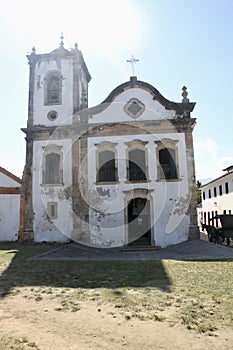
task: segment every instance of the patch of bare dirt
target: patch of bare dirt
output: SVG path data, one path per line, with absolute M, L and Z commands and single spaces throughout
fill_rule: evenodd
M 232 333 L 228 328 L 217 332 L 216 336 L 209 336 L 195 333 L 186 329 L 184 325 L 179 321 L 174 321 L 174 317 L 169 317 L 174 314 L 175 310 L 167 308 L 164 319 L 152 320 L 147 319 L 141 320 L 136 317 L 126 317 L 121 313 L 120 309 L 115 308 L 112 304 L 98 300 L 79 300 L 73 309 L 66 307 L 66 303 L 61 304 L 57 299 L 47 296 L 38 301 L 29 298 L 29 292 L 21 290 L 19 294 L 15 295 L 10 295 L 0 300 L 0 324 L 1 332 L 9 333 L 18 338 L 25 337 L 31 342 L 35 343 L 39 350 L 80 350 L 95 349 L 118 350 L 122 349 L 137 350 L 164 349 L 168 350 L 172 349 L 181 350 L 187 349 L 196 350 L 212 350 L 216 349 L 221 350 L 232 349 L 233 339 Z

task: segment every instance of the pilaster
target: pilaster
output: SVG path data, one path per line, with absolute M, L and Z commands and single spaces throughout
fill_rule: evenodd
M 190 200 L 189 209 L 190 220 L 189 231 L 189 239 L 193 239 L 200 238 L 200 234 L 197 223 L 197 208 L 196 187 L 195 165 L 194 157 L 193 140 L 192 133 L 192 129 L 190 128 L 189 130 L 185 132 L 186 152 L 187 161 L 188 179 L 190 197 L 189 202 Z

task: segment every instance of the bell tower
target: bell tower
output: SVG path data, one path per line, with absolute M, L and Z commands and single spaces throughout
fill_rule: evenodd
M 73 119 L 76 112 L 88 107 L 88 84 L 91 78 L 90 74 L 85 63 L 83 56 L 76 43 L 72 49 L 68 50 L 64 47 L 63 35 L 61 35 L 59 47 L 51 52 L 44 54 L 37 54 L 35 48 L 33 48 L 31 54 L 27 56 L 30 69 L 29 76 L 29 89 L 28 112 L 27 128 L 21 129 L 26 135 L 26 163 L 24 175 L 25 217 L 25 221 L 24 240 L 33 240 L 35 226 L 41 210 L 39 193 L 48 186 L 43 176 L 43 156 L 51 134 L 57 127 L 62 126 L 72 129 Z M 56 155 L 61 162 L 65 149 L 69 147 L 71 140 L 66 139 L 64 134 L 59 140 L 53 141 L 53 153 L 59 151 Z M 65 188 L 70 180 L 70 174 L 57 182 L 49 185 L 56 192 L 60 187 Z M 56 178 L 51 181 L 56 182 Z
M 42 126 L 57 126 L 63 124 L 67 125 L 72 123 L 72 118 L 73 114 L 82 109 L 88 107 L 88 84 L 91 78 L 81 52 L 78 48 L 77 42 L 72 49 L 68 50 L 64 48 L 63 35 L 61 35 L 60 47 L 47 54 L 37 54 L 34 47 L 31 54 L 27 56 L 30 68 L 29 99 L 28 127 Z

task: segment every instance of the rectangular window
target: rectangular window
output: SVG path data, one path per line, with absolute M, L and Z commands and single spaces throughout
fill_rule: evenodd
M 229 210 L 229 214 L 231 215 L 231 210 Z
M 162 179 L 177 179 L 178 177 L 177 169 L 176 150 L 171 148 L 164 148 L 159 151 L 159 163 L 160 165 L 159 170 L 159 178 Z
M 226 215 L 227 211 L 225 210 L 223 210 L 223 214 Z
M 140 180 L 146 181 L 146 164 L 145 151 L 139 149 L 135 149 L 130 151 L 129 151 L 128 155 L 129 159 L 128 172 L 128 177 L 129 181 L 142 181 Z
M 203 192 L 203 200 L 205 200 L 205 196 L 206 198 L 205 193 L 205 192 Z
M 217 189 L 218 188 L 214 187 L 214 197 L 217 197 Z
M 210 188 L 208 192 L 209 196 L 209 200 L 211 197 L 211 190 Z
M 116 171 L 117 171 L 115 163 L 115 152 L 107 150 L 98 153 L 98 167 L 97 178 L 97 182 L 115 182 L 116 180 Z
M 219 185 L 219 195 L 221 196 L 223 193 L 222 189 L 222 185 Z
M 229 192 L 229 186 L 227 181 L 225 184 L 225 193 L 228 194 Z
M 56 202 L 48 202 L 47 205 L 47 212 L 50 219 L 57 219 L 58 215 L 58 203 Z

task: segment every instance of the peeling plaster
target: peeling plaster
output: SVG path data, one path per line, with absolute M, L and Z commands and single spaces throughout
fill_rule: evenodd
M 104 191 L 103 187 L 97 187 L 97 191 L 100 196 L 105 196 L 110 197 L 110 193 L 109 189 L 105 190 Z
M 173 211 L 172 215 L 183 215 L 188 214 L 188 210 L 190 202 L 190 198 L 188 194 L 187 193 L 186 197 L 182 197 L 182 196 L 177 199 L 175 204 L 174 207 L 175 207 Z

